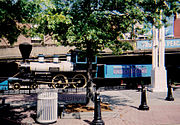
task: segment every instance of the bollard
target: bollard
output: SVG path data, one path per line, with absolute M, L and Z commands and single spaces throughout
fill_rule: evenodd
M 63 115 L 64 116 L 65 103 L 60 103 L 59 101 L 58 106 L 58 115 L 61 119 Z
M 148 107 L 147 103 L 146 99 L 147 101 L 146 96 L 146 90 L 144 86 L 142 86 L 141 95 L 141 103 L 139 107 L 139 110 L 149 110 L 149 105 Z
M 2 105 L 5 105 L 5 98 L 2 98 Z
M 174 99 L 172 93 L 172 89 L 171 84 L 168 84 L 168 89 L 167 96 L 165 100 L 170 101 L 174 101 Z
M 95 92 L 95 97 L 94 110 L 94 119 L 91 124 L 92 125 L 104 125 L 104 122 L 101 117 L 101 111 L 100 100 L 99 93 Z

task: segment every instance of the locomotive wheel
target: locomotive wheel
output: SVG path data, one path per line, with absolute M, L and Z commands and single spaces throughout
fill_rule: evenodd
M 72 80 L 72 82 L 76 83 L 72 85 L 74 86 L 73 87 L 75 88 L 80 87 L 84 87 L 82 88 L 86 87 L 87 83 L 87 78 L 82 74 L 78 74 L 74 76 Z
M 20 83 L 17 82 L 13 84 L 13 89 L 15 90 L 19 90 L 21 86 Z
M 38 88 L 38 84 L 34 83 L 31 85 L 31 89 L 35 89 L 34 90 Z
M 58 87 L 65 89 L 67 86 L 68 88 L 68 82 L 67 77 L 63 76 L 65 75 L 59 74 L 57 75 L 54 77 L 53 76 L 52 83 L 52 87 L 55 88 L 60 88 Z

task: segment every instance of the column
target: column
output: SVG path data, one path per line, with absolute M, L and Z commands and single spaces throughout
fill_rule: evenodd
M 150 89 L 154 92 L 167 92 L 167 73 L 165 67 L 165 37 L 164 26 L 163 26 L 158 30 L 157 28 L 153 27 L 153 41 L 152 58 L 152 67 L 151 78 L 151 82 L 152 88 Z
M 158 68 L 158 45 L 159 47 L 158 42 L 158 29 L 155 28 L 155 26 L 153 26 L 153 43 L 152 56 L 152 67 L 154 70 L 157 66 Z

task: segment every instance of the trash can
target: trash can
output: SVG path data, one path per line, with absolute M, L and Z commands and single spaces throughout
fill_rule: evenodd
M 39 123 L 43 123 L 45 124 L 49 123 L 53 123 L 57 121 L 57 117 L 58 115 L 57 111 L 58 105 L 57 106 L 58 98 L 58 90 L 56 89 L 38 89 L 37 92 L 37 117 L 36 121 Z

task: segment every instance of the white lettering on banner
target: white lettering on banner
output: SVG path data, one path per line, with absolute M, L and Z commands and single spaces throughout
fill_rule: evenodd
M 122 68 L 114 68 L 113 70 L 113 74 L 122 74 Z
M 166 40 L 165 41 L 165 48 L 180 48 L 180 39 L 168 39 Z M 136 48 L 139 49 L 143 50 L 144 49 L 152 49 L 153 43 L 153 41 L 149 41 L 147 40 L 145 41 L 137 41 L 137 45 Z
M 180 41 L 167 41 L 167 48 L 169 46 L 173 47 L 180 46 Z
M 142 47 L 146 47 L 147 48 L 152 47 L 152 44 L 148 42 L 144 42 L 143 44 L 142 42 Z
M 147 68 L 145 67 L 138 66 L 134 67 L 122 68 L 113 68 L 113 74 L 118 75 L 116 74 L 120 75 L 125 74 L 126 75 L 132 73 L 134 74 L 135 72 L 136 74 L 141 73 L 146 74 L 147 72 Z
M 142 68 L 141 71 L 142 73 L 146 74 L 147 72 L 147 68 Z

